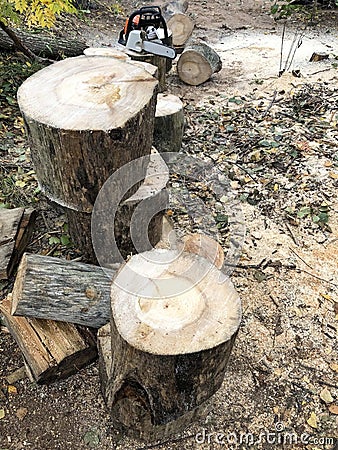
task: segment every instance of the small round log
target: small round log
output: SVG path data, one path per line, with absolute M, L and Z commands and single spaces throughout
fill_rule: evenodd
M 177 96 L 170 94 L 159 94 L 158 97 L 155 115 L 154 134 L 154 144 L 159 152 L 176 152 L 180 151 L 182 143 L 184 127 L 184 119 L 183 104 Z
M 111 349 L 102 335 L 100 360 L 102 388 L 108 408 L 116 425 L 126 429 L 130 434 L 145 438 L 152 437 L 163 437 L 171 433 L 177 433 L 189 424 L 199 411 L 222 384 L 226 366 L 237 332 L 241 317 L 240 300 L 230 280 L 212 264 L 204 258 L 184 252 L 157 249 L 133 257 L 121 268 L 114 280 L 111 291 L 112 320 L 110 325 Z M 107 338 L 107 326 L 104 332 Z M 107 350 L 111 355 L 104 355 Z
M 183 46 L 187 42 L 190 37 L 192 33 L 194 28 L 194 24 L 190 17 L 185 13 L 188 8 L 188 2 L 176 1 L 172 1 L 174 2 L 169 2 L 162 7 L 162 12 L 167 23 L 168 28 L 171 30 L 172 34 L 173 46 L 178 47 Z
M 195 86 L 199 85 L 210 79 L 211 76 L 222 69 L 222 63 L 218 54 L 210 47 L 206 44 L 201 42 L 195 44 L 191 44 L 187 46 L 181 55 L 177 63 L 177 71 L 180 79 L 187 84 Z

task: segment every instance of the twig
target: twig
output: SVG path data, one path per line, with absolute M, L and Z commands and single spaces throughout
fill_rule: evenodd
M 237 163 L 233 161 L 229 160 L 225 160 L 224 162 L 227 163 L 236 165 L 236 166 L 244 172 L 256 183 L 257 181 L 250 173 L 250 172 Z
M 173 439 L 169 439 L 165 441 L 160 442 L 156 444 L 149 445 L 141 447 L 139 447 L 135 450 L 147 450 L 155 448 L 160 446 L 163 445 L 171 443 L 173 444 L 185 440 L 192 438 L 195 438 L 195 434 L 191 434 L 191 435 L 184 436 L 180 438 Z
M 262 118 L 266 117 L 266 116 L 271 109 L 275 101 L 277 94 L 277 90 L 275 90 L 273 96 L 273 97 L 269 105 L 262 116 Z
M 305 264 L 311 269 L 314 270 L 312 266 L 311 266 L 302 258 L 290 247 L 289 248 L 293 254 L 297 257 Z
M 317 382 L 319 383 L 333 388 L 338 389 L 338 385 L 336 383 L 336 385 L 326 381 L 322 379 L 320 379 L 318 377 Z
M 284 44 L 285 35 L 286 25 L 286 20 L 285 20 L 283 25 L 282 36 L 281 46 L 280 55 L 279 76 L 281 76 L 283 74 L 282 67 L 283 58 Z
M 296 269 L 299 270 L 301 272 L 305 273 L 321 281 L 325 282 L 334 286 L 338 287 L 338 284 L 336 284 L 331 281 L 327 280 L 323 278 L 313 274 L 305 270 L 301 269 Z
M 299 246 L 299 243 L 297 239 L 293 233 L 292 229 L 291 228 L 288 224 L 288 223 L 285 222 L 285 225 L 291 236 L 295 244 L 295 245 Z

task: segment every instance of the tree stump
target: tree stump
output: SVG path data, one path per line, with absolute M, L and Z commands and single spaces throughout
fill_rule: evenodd
M 105 326 L 99 333 L 99 350 L 102 390 L 115 425 L 124 429 L 131 435 L 143 438 L 158 438 L 182 431 L 205 406 L 205 402 L 213 395 L 222 384 L 226 366 L 239 326 L 241 315 L 240 300 L 229 279 L 206 259 L 192 254 L 160 249 L 134 256 L 121 268 L 113 282 L 111 293 L 112 316 L 110 326 Z
M 176 47 L 181 47 L 187 42 L 190 37 L 192 33 L 194 28 L 194 24 L 190 17 L 185 13 L 188 8 L 188 2 L 174 1 L 168 3 L 162 7 L 162 12 L 165 19 L 167 23 L 168 28 L 171 30 L 172 34 L 173 45 Z
M 159 94 L 155 114 L 154 137 L 154 144 L 156 148 L 160 153 L 165 152 L 176 152 L 180 151 L 182 143 L 184 127 L 184 119 L 183 104 L 177 96 L 170 94 Z
M 129 49 L 125 51 L 132 61 L 136 62 L 140 62 L 150 64 L 157 67 L 157 75 L 156 77 L 159 83 L 159 92 L 162 92 L 166 90 L 166 73 L 170 70 L 171 66 L 171 60 L 167 58 L 149 53 L 139 53 Z
M 91 57 L 81 56 L 76 58 L 69 58 L 39 71 L 23 83 L 18 92 L 18 101 L 24 120 L 30 144 L 32 157 L 38 180 L 42 190 L 50 200 L 73 211 L 83 214 L 91 212 L 98 193 L 107 179 L 119 168 L 133 160 L 150 154 L 152 144 L 155 109 L 158 83 L 146 70 L 127 61 L 99 56 Z M 87 229 L 72 228 L 75 221 L 70 221 L 70 233 L 73 239 L 88 233 Z M 142 158 L 140 170 L 145 178 L 148 162 L 147 158 Z M 130 190 L 129 195 L 137 191 L 141 181 Z M 133 173 L 129 173 L 130 186 L 133 186 Z M 90 235 L 82 241 L 86 246 Z M 91 255 L 91 247 L 87 252 Z
M 43 384 L 52 382 L 66 377 L 76 372 L 81 368 L 90 363 L 97 357 L 97 351 L 93 335 L 88 330 L 84 329 L 78 330 L 74 325 L 66 323 L 50 320 L 28 319 L 24 317 L 13 317 L 10 312 L 11 310 L 11 295 L 0 303 L 0 312 L 3 314 L 6 325 L 22 352 L 26 363 L 29 368 L 29 372 L 37 383 Z
M 195 86 L 199 85 L 210 79 L 211 76 L 222 69 L 222 63 L 218 54 L 211 47 L 204 43 L 201 42 L 197 43 L 192 43 L 186 46 L 177 63 L 177 71 L 180 79 L 187 84 Z

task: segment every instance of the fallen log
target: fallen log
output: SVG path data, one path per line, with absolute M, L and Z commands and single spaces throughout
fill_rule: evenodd
M 36 212 L 32 209 L 17 208 L 15 209 L 0 209 L 0 279 L 8 279 L 11 275 L 22 255 L 30 239 L 33 232 L 36 215 Z
M 199 85 L 210 79 L 211 76 L 222 69 L 222 62 L 217 52 L 205 43 L 200 42 L 198 43 L 194 43 L 188 44 L 180 56 L 177 63 L 177 72 L 179 77 L 184 83 L 195 86 Z
M 159 94 L 158 97 L 155 115 L 154 134 L 154 144 L 156 148 L 160 153 L 165 152 L 176 152 L 180 151 L 182 143 L 184 127 L 184 119 L 183 104 L 177 96 L 170 94 Z
M 12 294 L 12 315 L 30 317 L 41 319 L 50 319 L 82 325 L 94 328 L 99 328 L 108 322 L 110 317 L 109 292 L 112 277 L 116 271 L 104 270 L 100 267 L 83 263 L 67 261 L 62 259 L 26 253 L 22 258 L 18 271 Z
M 191 35 L 193 31 L 194 27 L 194 23 L 190 17 L 185 13 L 188 8 L 188 2 L 177 1 L 173 1 L 166 4 L 162 7 L 162 12 L 165 19 L 168 27 L 172 33 L 173 46 L 178 47 L 183 46 L 187 42 Z
M 13 317 L 11 314 L 11 299 L 10 295 L 0 303 L 0 311 L 2 314 L 6 325 L 22 352 L 30 373 L 38 384 L 47 384 L 66 377 L 76 372 L 81 368 L 93 361 L 97 355 L 96 345 L 92 333 L 85 329 L 78 330 L 74 325 L 68 323 L 58 322 L 51 320 L 28 319 L 23 317 Z
M 138 167 L 133 166 L 133 172 L 126 175 L 131 188 L 128 195 L 135 193 L 145 177 L 152 145 L 155 109 L 158 83 L 146 70 L 127 61 L 99 56 L 91 57 L 81 56 L 60 61 L 38 72 L 26 80 L 18 90 L 18 99 L 30 144 L 32 159 L 42 191 L 49 199 L 73 212 L 79 212 L 79 220 L 69 220 L 69 231 L 73 240 L 80 240 L 87 230 L 79 230 L 81 213 L 91 213 L 98 193 L 108 178 L 117 170 L 131 161 L 141 157 Z M 90 234 L 82 242 L 85 247 L 80 249 L 92 257 L 92 247 L 86 247 L 90 239 Z M 136 168 L 140 175 L 138 183 L 134 183 Z M 74 223 L 78 223 L 77 227 L 72 228 Z
M 84 41 L 64 38 L 45 34 L 35 34 L 18 30 L 14 31 L 22 43 L 32 52 L 37 56 L 53 58 L 54 59 L 60 59 L 65 56 L 76 56 L 81 55 L 84 50 L 87 46 Z M 0 30 L 0 48 L 11 51 L 15 51 L 15 44 L 3 30 Z
M 195 255 L 160 249 L 133 256 L 120 270 L 114 280 L 111 290 L 112 317 L 110 323 L 110 334 L 108 326 L 99 332 L 99 353 L 102 390 L 115 426 L 123 429 L 130 435 L 145 438 L 162 438 L 172 433 L 177 433 L 186 427 L 222 384 L 228 359 L 237 333 L 241 316 L 240 300 L 229 279 L 208 261 Z

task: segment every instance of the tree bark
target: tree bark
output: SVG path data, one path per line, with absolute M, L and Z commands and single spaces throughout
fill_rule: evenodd
M 7 50 L 13 50 L 17 48 L 31 58 L 42 57 L 47 57 L 55 59 L 60 59 L 65 56 L 76 56 L 81 55 L 83 51 L 87 46 L 85 42 L 72 39 L 68 39 L 44 34 L 35 34 L 23 31 L 15 30 L 15 35 L 18 40 L 17 42 L 4 31 L 3 27 L 1 27 L 0 34 L 0 47 Z M 20 47 L 19 41 L 23 47 Z M 27 54 L 25 49 L 29 50 Z
M 50 319 L 82 325 L 94 328 L 99 328 L 109 322 L 110 314 L 109 295 L 111 280 L 115 272 L 112 270 L 108 271 L 96 266 L 77 262 L 72 262 L 56 258 L 25 253 L 22 259 L 18 271 L 12 294 L 12 315 L 44 319 Z
M 17 208 L 12 210 L 4 209 L 0 209 L 0 279 L 8 279 L 11 275 L 22 255 L 32 235 L 36 216 L 36 212 L 32 209 Z
M 132 435 L 144 438 L 164 436 L 182 431 L 223 383 L 226 365 L 239 327 L 241 315 L 240 301 L 229 279 L 205 259 L 192 254 L 169 251 L 161 249 L 134 256 L 121 268 L 114 280 L 111 290 L 112 317 L 110 322 L 111 348 L 108 343 L 109 335 L 107 326 L 99 332 L 99 345 L 102 389 L 109 410 L 116 425 L 125 429 Z
M 6 325 L 22 352 L 25 360 L 34 379 L 38 383 L 43 384 L 47 384 L 66 377 L 74 373 L 94 360 L 97 355 L 96 345 L 92 334 L 87 330 L 83 329 L 80 331 L 74 325 L 50 320 L 29 319 L 22 317 L 13 317 L 10 312 L 11 308 L 11 299 L 10 296 L 0 303 L 0 311 L 4 318 Z
M 158 97 L 155 115 L 154 136 L 154 145 L 160 153 L 165 152 L 176 152 L 180 151 L 182 143 L 184 127 L 184 119 L 183 104 L 179 98 L 171 94 L 159 94 Z
M 188 44 L 177 62 L 177 71 L 180 79 L 187 84 L 195 86 L 199 85 L 210 79 L 211 76 L 222 69 L 222 62 L 218 54 L 210 47 L 204 43 L 201 42 L 195 43 Z

